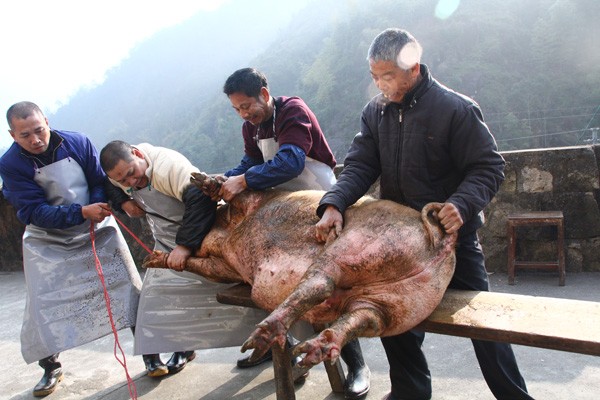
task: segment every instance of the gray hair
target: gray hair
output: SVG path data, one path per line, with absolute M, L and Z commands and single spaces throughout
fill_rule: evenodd
M 389 28 L 380 33 L 373 41 L 370 46 L 368 52 L 367 60 L 376 62 L 381 61 L 388 61 L 395 62 L 401 69 L 406 70 L 412 68 L 415 64 L 420 63 L 422 52 L 422 47 L 418 42 L 408 31 L 397 28 Z

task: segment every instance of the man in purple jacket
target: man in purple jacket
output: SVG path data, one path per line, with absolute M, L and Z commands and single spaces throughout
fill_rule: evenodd
M 336 182 L 333 171 L 336 161 L 314 114 L 302 99 L 295 97 L 272 97 L 264 74 L 253 68 L 245 68 L 236 71 L 227 79 L 223 89 L 234 109 L 244 121 L 241 129 L 244 142 L 244 155 L 239 165 L 225 173 L 223 177 L 218 178 L 224 182 L 221 190 L 217 197 L 228 201 L 244 190 L 261 190 L 271 188 L 293 191 L 310 189 L 327 190 Z M 345 398 L 356 399 L 366 395 L 370 387 L 370 371 L 364 360 L 358 339 L 354 339 L 342 348 L 341 355 L 348 368 L 345 390 Z M 270 351 L 264 358 L 255 363 L 250 363 L 247 358 L 238 360 L 238 367 L 250 367 L 270 358 Z

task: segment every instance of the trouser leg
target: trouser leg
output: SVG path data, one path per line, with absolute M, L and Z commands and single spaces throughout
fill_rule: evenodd
M 46 371 L 51 371 L 56 369 L 61 368 L 61 364 L 58 360 L 58 357 L 60 353 L 56 353 L 56 354 L 50 356 L 42 359 L 38 361 L 39 366 L 43 368 Z
M 394 397 L 409 400 L 423 400 L 430 399 L 432 394 L 431 377 L 425 356 L 422 350 L 422 344 L 425 336 L 424 332 L 413 330 L 394 336 L 380 338 L 386 353 L 390 368 L 389 372 L 391 384 L 391 392 Z
M 507 343 L 473 340 L 474 349 L 483 375 L 489 388 L 497 399 L 533 399 L 528 395 L 525 382 L 520 373 L 511 345 Z M 449 287 L 465 290 L 476 290 L 489 291 L 489 284 L 485 267 L 485 259 L 477 235 L 474 233 L 460 238 L 460 243 L 457 249 L 457 268 Z
M 348 342 L 341 350 L 341 356 L 343 360 L 346 364 L 348 366 L 349 370 L 356 371 L 361 368 L 365 365 L 365 363 L 360 345 L 359 340 L 356 338 Z
M 503 400 L 528 399 L 533 399 L 528 395 L 525 382 L 519 371 L 514 353 L 510 344 L 476 340 L 472 340 L 478 361 L 483 375 L 486 382 L 496 399 Z

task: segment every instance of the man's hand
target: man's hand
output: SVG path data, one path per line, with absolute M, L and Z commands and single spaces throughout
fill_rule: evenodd
M 316 231 L 316 238 L 318 242 L 328 242 L 336 239 L 341 233 L 343 225 L 343 216 L 337 208 L 329 204 L 319 222 L 315 225 Z
M 174 270 L 179 271 L 183 271 L 187 261 L 191 254 L 191 250 L 185 246 L 179 245 L 170 252 L 166 261 L 167 267 Z
M 454 204 L 450 203 L 445 203 L 441 210 L 437 213 L 437 217 L 440 222 L 444 228 L 447 234 L 451 234 L 458 231 L 463 224 L 464 223 L 458 209 Z
M 133 218 L 139 218 L 145 216 L 146 212 L 141 208 L 135 200 L 126 200 L 128 201 L 124 201 L 121 205 L 122 210 L 130 217 Z
M 105 218 L 111 215 L 111 210 L 110 206 L 106 203 L 96 203 L 82 206 L 81 211 L 84 218 L 96 223 L 102 222 Z
M 220 197 L 227 202 L 229 202 L 238 194 L 244 191 L 247 187 L 244 173 L 243 175 L 234 176 L 230 177 L 222 184 L 220 192 Z

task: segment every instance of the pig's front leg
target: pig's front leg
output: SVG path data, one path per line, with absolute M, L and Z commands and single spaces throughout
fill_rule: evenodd
M 333 271 L 339 270 L 337 266 L 331 265 L 326 269 L 316 263 L 308 269 L 300 283 L 281 305 L 276 308 L 271 314 L 260 323 L 242 347 L 242 352 L 252 348 L 255 349 L 250 359 L 251 361 L 264 355 L 274 343 L 278 343 L 282 348 L 285 344 L 287 332 L 293 323 L 308 311 L 331 296 L 335 288 L 338 274 Z
M 316 336 L 295 346 L 293 350 L 293 355 L 296 356 L 305 353 L 303 360 L 299 364 L 300 366 L 311 367 L 326 360 L 331 360 L 332 364 L 338 359 L 342 347 L 351 340 L 357 337 L 373 337 L 378 336 L 384 331 L 385 321 L 381 312 L 376 307 L 368 306 L 365 308 L 358 308 L 343 315 L 328 328 L 324 329 Z
M 189 257 L 183 270 L 197 274 L 217 283 L 232 283 L 245 282 L 240 274 L 221 259 L 216 257 Z M 163 252 L 159 250 L 155 250 L 152 254 L 148 255 L 143 262 L 142 267 L 147 268 L 168 268 L 166 263 L 169 253 Z

